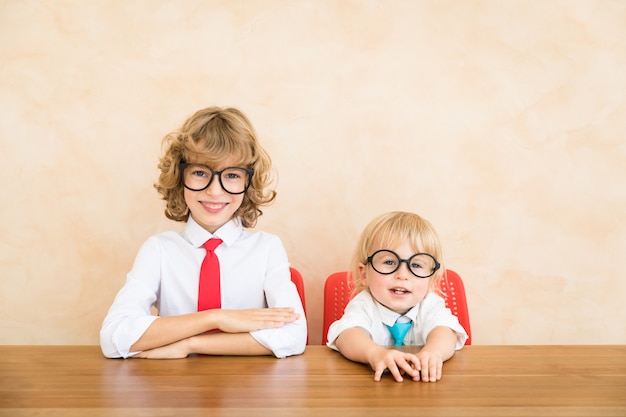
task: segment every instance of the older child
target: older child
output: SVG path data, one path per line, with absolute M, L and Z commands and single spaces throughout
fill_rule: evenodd
M 354 361 L 369 364 L 374 371 L 374 380 L 379 381 L 384 371 L 389 370 L 397 382 L 403 381 L 402 375 L 407 375 L 415 381 L 434 382 L 441 378 L 442 364 L 464 345 L 467 335 L 455 316 L 446 308 L 444 299 L 434 293 L 437 281 L 445 270 L 441 262 L 442 251 L 437 234 L 430 223 L 416 214 L 401 212 L 392 212 L 377 217 L 365 228 L 358 242 L 352 261 L 352 272 L 356 296 L 347 304 L 343 317 L 330 326 L 328 334 L 328 346 L 341 352 L 345 357 Z M 417 355 L 385 346 L 392 345 L 400 346 L 405 344 L 424 346 Z
M 166 202 L 165 214 L 169 219 L 187 223 L 181 232 L 165 232 L 149 238 L 141 248 L 123 286 L 117 295 L 103 323 L 100 335 L 101 348 L 106 357 L 183 358 L 193 353 L 206 354 L 258 355 L 272 354 L 279 358 L 302 353 L 306 345 L 307 331 L 304 313 L 298 293 L 290 278 L 289 264 L 285 249 L 277 236 L 262 232 L 252 233 L 245 228 L 254 227 L 261 213 L 260 207 L 274 201 L 276 193 L 271 187 L 271 159 L 259 144 L 253 127 L 247 117 L 237 109 L 210 107 L 196 112 L 178 129 L 163 138 L 164 153 L 159 163 L 160 175 L 155 187 Z M 217 283 L 209 284 L 206 277 L 217 277 Z M 216 248 L 203 245 L 209 241 L 218 243 Z M 201 267 L 206 256 L 212 266 Z M 154 307 L 159 315 L 151 312 Z

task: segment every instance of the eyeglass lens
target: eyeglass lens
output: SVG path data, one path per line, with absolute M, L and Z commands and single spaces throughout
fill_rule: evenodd
M 406 262 L 410 270 L 415 276 L 425 278 L 431 276 L 437 268 L 437 261 L 431 255 L 424 253 L 416 254 L 407 260 L 403 260 L 394 252 L 386 250 L 380 250 L 375 253 L 369 258 L 372 266 L 376 271 L 382 274 L 390 274 L 396 271 L 400 268 L 402 262 Z

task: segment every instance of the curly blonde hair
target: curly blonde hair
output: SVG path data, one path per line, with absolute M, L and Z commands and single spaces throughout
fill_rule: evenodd
M 209 107 L 198 111 L 186 120 L 181 128 L 166 135 L 162 141 L 163 154 L 158 165 L 160 172 L 158 180 L 154 185 L 166 203 L 165 214 L 167 218 L 177 221 L 187 221 L 190 214 L 189 209 L 184 199 L 184 188 L 179 167 L 179 162 L 195 162 L 200 159 L 210 166 L 218 166 L 222 160 L 232 157 L 238 159 L 241 165 L 254 170 L 250 186 L 245 193 L 242 204 L 234 215 L 241 218 L 243 227 L 250 228 L 255 226 L 259 216 L 263 214 L 260 207 L 270 204 L 276 197 L 276 192 L 273 188 L 274 181 L 271 158 L 259 143 L 254 129 L 250 121 L 240 110 L 232 108 Z
M 373 251 L 380 249 L 388 249 L 408 240 L 416 254 L 421 250 L 435 257 L 442 266 L 429 278 L 429 289 L 441 294 L 438 283 L 443 277 L 445 270 L 442 247 L 438 235 L 430 222 L 416 214 L 407 212 L 396 211 L 383 214 L 376 217 L 366 226 L 359 239 L 353 254 L 350 271 L 352 276 L 353 295 L 367 288 L 359 278 L 359 266 L 367 264 L 367 259 Z

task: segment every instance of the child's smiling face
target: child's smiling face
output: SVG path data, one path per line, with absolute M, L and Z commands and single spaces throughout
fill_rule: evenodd
M 201 191 L 194 191 L 184 188 L 184 198 L 193 219 L 208 231 L 212 233 L 231 220 L 243 201 L 245 193 L 239 194 L 230 194 L 223 189 L 216 175 L 208 187 Z M 240 166 L 239 161 L 232 156 L 222 162 L 219 166 L 208 167 L 216 171 L 220 171 L 227 167 Z M 202 163 L 202 161 L 192 161 L 195 163 Z
M 382 274 L 373 269 L 371 264 L 362 264 L 359 266 L 360 278 L 364 286 L 368 288 L 373 297 L 387 308 L 400 314 L 404 314 L 424 298 L 429 288 L 430 279 L 417 277 L 411 273 L 407 264 L 402 262 L 398 270 L 390 274 Z M 385 249 L 393 251 L 402 259 L 409 259 L 416 253 L 409 241 L 404 241 L 394 247 L 375 247 L 375 245 L 371 248 L 370 255 L 380 249 Z

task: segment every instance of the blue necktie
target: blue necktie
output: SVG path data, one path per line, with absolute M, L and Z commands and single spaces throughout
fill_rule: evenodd
M 406 335 L 410 329 L 412 324 L 411 321 L 407 322 L 400 322 L 396 321 L 396 323 L 392 326 L 386 325 L 390 332 L 394 340 L 394 346 L 404 346 L 404 339 Z

